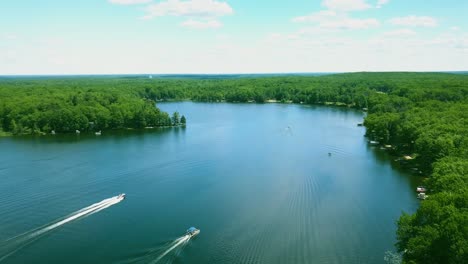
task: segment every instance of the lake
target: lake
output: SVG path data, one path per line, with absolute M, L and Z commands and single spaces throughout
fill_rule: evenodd
M 415 191 L 419 178 L 398 170 L 384 151 L 368 145 L 365 136 L 365 128 L 356 126 L 363 121 L 363 112 L 340 108 L 283 104 L 241 104 L 180 102 L 157 104 L 163 111 L 178 111 L 187 117 L 188 127 L 140 131 L 118 132 L 103 131 L 103 135 L 66 135 L 0 138 L 0 257 L 8 255 L 1 263 L 152 263 L 280 263 L 382 263 L 385 251 L 394 250 L 396 222 L 402 211 L 413 212 L 419 207 Z M 94 213 L 58 226 L 51 226 L 72 213 L 120 193 L 127 193 L 126 199 Z M 202 230 L 199 235 L 175 247 L 175 242 L 192 225 Z

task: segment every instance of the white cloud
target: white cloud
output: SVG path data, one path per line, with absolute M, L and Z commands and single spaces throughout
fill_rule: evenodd
M 15 40 L 19 37 L 17 35 L 11 34 L 6 34 L 8 35 L 4 35 L 3 38 L 6 40 L 13 41 L 11 40 Z
M 223 26 L 222 23 L 217 20 L 209 20 L 203 21 L 205 20 L 198 20 L 190 19 L 181 23 L 181 26 L 189 28 L 198 29 L 213 29 L 220 28 Z
M 344 19 L 327 21 L 321 23 L 320 26 L 326 29 L 366 29 L 370 28 L 377 27 L 381 24 L 378 20 L 372 18 L 368 19 L 367 19 L 342 18 Z
M 405 37 L 412 36 L 416 35 L 416 32 L 410 29 L 397 29 L 399 30 L 395 30 L 384 32 L 383 34 L 384 36 L 393 37 Z
M 158 3 L 152 4 L 147 7 L 147 14 L 143 19 L 150 19 L 155 17 L 168 16 L 178 16 L 201 17 L 215 17 L 233 14 L 233 10 L 228 3 L 215 0 L 191 0 L 187 1 L 175 0 L 167 0 Z
M 329 10 L 323 10 L 306 16 L 302 16 L 296 17 L 291 20 L 294 22 L 320 22 L 329 19 L 337 17 L 337 13 L 335 11 Z
M 128 5 L 139 4 L 143 4 L 151 2 L 153 0 L 108 0 L 108 2 L 113 4 Z
M 96 39 L 81 41 L 75 38 L 65 39 L 66 43 L 59 45 L 48 45 L 25 41 L 10 48 L 0 50 L 0 72 L 5 75 L 12 74 L 85 74 L 180 73 L 216 73 L 305 72 L 376 71 L 419 71 L 466 70 L 468 66 L 468 37 L 466 32 L 450 32 L 434 38 L 421 33 L 409 38 L 395 38 L 377 34 L 373 37 L 368 37 L 343 34 L 323 33 L 308 35 L 296 34 L 293 38 L 286 32 L 281 34 L 269 34 L 263 40 L 253 37 L 233 36 L 228 39 L 216 39 L 215 35 L 181 38 L 177 37 L 153 35 L 145 41 L 139 41 L 131 38 L 117 41 L 101 36 Z
M 406 26 L 419 27 L 417 26 L 426 27 L 434 27 L 438 24 L 436 19 L 428 16 L 418 16 L 410 15 L 412 16 L 401 17 L 397 17 L 389 20 L 389 23 L 400 26 Z
M 16 61 L 18 55 L 15 51 L 11 50 L 7 50 L 0 53 L 0 58 L 1 58 L 3 62 L 10 63 Z
M 389 3 L 388 2 L 391 0 L 378 0 L 377 5 L 376 3 L 376 8 L 380 8 L 384 5 Z
M 370 6 L 366 1 L 367 0 L 323 0 L 322 5 L 326 7 L 331 10 L 344 11 L 352 11 L 363 10 L 371 8 L 371 4 Z
M 292 19 L 293 22 L 301 22 L 316 23 L 318 28 L 323 29 L 333 30 L 338 29 L 365 29 L 380 26 L 380 22 L 376 19 L 372 18 L 364 19 L 359 19 L 351 18 L 346 15 L 336 13 L 335 11 L 329 10 L 323 10 L 306 16 L 302 16 L 298 17 Z
M 287 65 L 291 72 L 309 71 L 307 72 L 322 71 L 422 71 L 461 70 L 467 68 L 468 50 L 468 38 L 464 38 L 457 34 L 450 36 L 441 36 L 435 40 L 427 35 L 413 33 L 410 29 L 399 29 L 385 34 L 379 33 L 369 37 L 356 37 L 351 34 L 344 33 L 339 35 L 333 33 L 313 32 L 309 34 L 298 34 L 299 38 L 292 40 L 286 34 L 270 36 L 266 39 L 266 43 L 255 56 L 265 58 L 264 68 L 270 67 L 272 72 L 281 72 L 283 67 Z
M 221 41 L 229 41 L 231 39 L 231 35 L 227 34 L 219 34 L 215 36 L 216 40 Z
M 443 48 L 451 48 L 468 52 L 468 35 L 467 33 L 463 34 L 451 32 L 446 32 L 448 33 L 444 33 L 429 41 L 428 44 L 435 46 L 437 46 Z
M 372 7 L 363 0 L 325 0 L 321 3 L 329 9 L 316 12 L 309 15 L 296 17 L 292 19 L 293 22 L 300 23 L 310 23 L 316 26 L 315 28 L 311 28 L 303 29 L 303 31 L 315 32 L 320 31 L 329 31 L 346 30 L 365 29 L 379 27 L 380 23 L 376 18 L 353 18 L 348 15 L 349 11 L 366 9 Z M 383 2 L 387 0 L 379 0 Z

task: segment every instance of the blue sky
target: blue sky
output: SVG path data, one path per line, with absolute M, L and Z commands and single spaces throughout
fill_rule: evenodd
M 441 1 L 429 0 L 294 0 L 286 1 L 256 0 L 87 0 L 75 1 L 53 0 L 0 1 L 0 75 L 19 74 L 106 74 L 129 73 L 250 73 L 368 71 L 435 71 L 468 70 L 468 1 L 450 0 Z

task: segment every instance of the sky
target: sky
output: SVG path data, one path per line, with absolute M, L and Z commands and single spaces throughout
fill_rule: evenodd
M 0 75 L 65 74 L 202 74 L 259 73 L 389 71 L 468 71 L 468 1 L 452 0 L 292 0 L 285 1 L 265 0 L 42 0 L 0 0 Z

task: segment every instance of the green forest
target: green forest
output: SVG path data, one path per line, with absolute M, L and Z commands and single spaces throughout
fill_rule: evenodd
M 333 105 L 361 109 L 368 112 L 364 122 L 368 138 L 384 145 L 392 145 L 392 153 L 397 156 L 407 155 L 413 158 L 405 164 L 408 168 L 417 167 L 423 175 L 428 175 L 426 182 L 429 198 L 423 201 L 415 214 L 402 214 L 397 224 L 397 249 L 403 256 L 403 263 L 464 263 L 468 258 L 468 75 L 443 73 L 351 73 L 319 76 L 293 76 L 224 78 L 164 77 L 151 79 L 146 76 L 98 77 L 56 77 L 0 78 L 0 127 L 4 133 L 21 134 L 48 133 L 52 130 L 66 132 L 127 128 L 142 128 L 150 126 L 172 126 L 186 121 L 175 112 L 172 116 L 159 110 L 155 105 L 158 101 L 185 100 L 208 102 L 251 102 L 259 103 L 272 102 Z
M 160 111 L 155 105 L 154 100 L 142 97 L 119 87 L 114 87 L 108 82 L 102 83 L 89 79 L 8 79 L 0 79 L 0 130 L 1 134 L 10 133 L 15 135 L 22 134 L 44 134 L 53 131 L 59 133 L 98 131 L 109 129 L 136 128 L 175 126 L 185 124 L 185 117 L 175 113 L 171 116 L 167 113 Z

